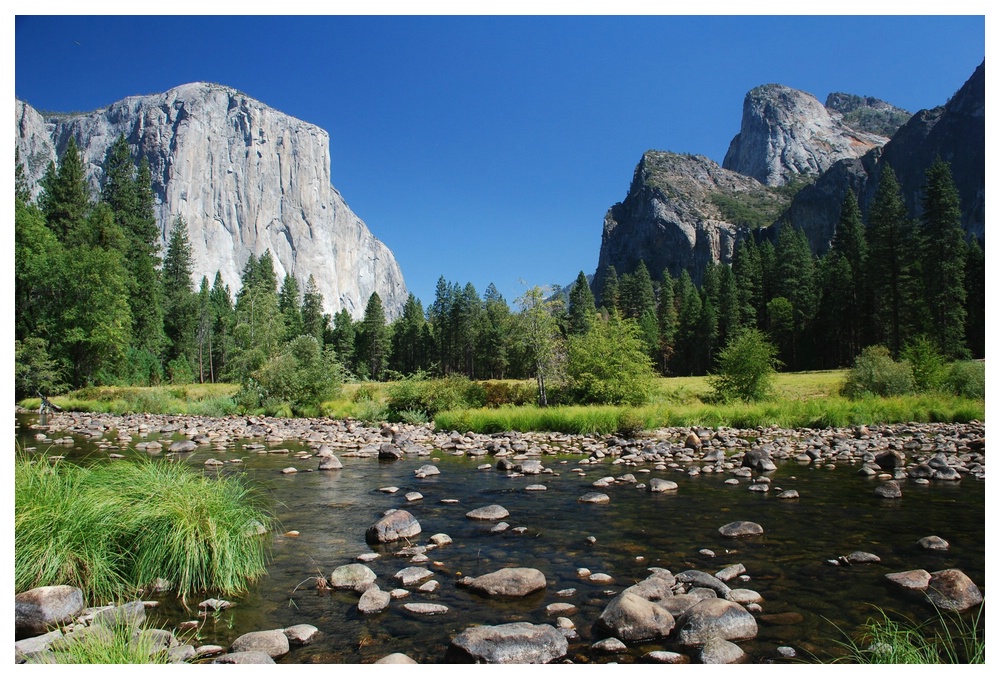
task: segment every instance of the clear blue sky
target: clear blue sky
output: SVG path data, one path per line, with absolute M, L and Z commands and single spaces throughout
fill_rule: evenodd
M 206 17 L 22 16 L 15 19 L 15 95 L 40 110 L 90 111 L 130 95 L 156 93 L 190 81 L 213 81 L 234 87 L 274 108 L 324 128 L 331 137 L 332 181 L 351 207 L 396 254 L 409 289 L 429 306 L 438 277 L 474 285 L 481 295 L 492 281 L 511 304 L 527 284 L 569 284 L 581 269 L 589 274 L 596 268 L 605 211 L 625 197 L 636 163 L 647 148 L 702 154 L 721 163 L 731 138 L 738 132 L 744 94 L 757 85 L 777 82 L 824 98 L 833 90 L 875 96 L 912 111 L 944 104 L 985 58 L 985 17 L 762 17 Z

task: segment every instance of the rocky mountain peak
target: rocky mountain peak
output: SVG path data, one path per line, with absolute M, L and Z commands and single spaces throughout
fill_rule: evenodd
M 889 138 L 911 117 L 911 113 L 875 97 L 854 95 L 845 93 L 831 93 L 824 104 L 828 110 L 841 114 L 843 122 L 855 130 Z
M 886 137 L 857 131 L 844 123 L 840 114 L 833 113 L 811 94 L 779 84 L 770 84 L 757 87 L 748 92 L 744 101 L 741 129 L 731 143 L 721 167 L 752 177 L 770 186 L 781 186 L 801 175 L 819 175 L 837 161 L 846 158 L 857 158 L 888 141 Z

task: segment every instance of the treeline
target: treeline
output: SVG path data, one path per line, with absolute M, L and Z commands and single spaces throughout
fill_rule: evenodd
M 665 271 L 654 281 L 643 263 L 619 277 L 612 266 L 592 290 L 582 271 L 570 289 L 545 297 L 539 287 L 529 288 L 512 308 L 491 283 L 481 298 L 471 282 L 463 286 L 440 277 L 430 307 L 410 294 L 399 316 L 389 324 L 380 297 L 373 293 L 360 321 L 343 309 L 331 318 L 312 277 L 303 285 L 290 274 L 279 283 L 270 251 L 247 260 L 235 298 L 218 274 L 193 286 L 191 251 L 185 223 L 178 217 L 171 226 L 161 261 L 148 165 L 132 163 L 126 141 L 120 137 L 107 154 L 100 197 L 90 197 L 80 155 L 71 139 L 59 163 L 48 167 L 37 202 L 33 202 L 19 161 L 16 165 L 15 253 L 15 372 L 18 396 L 98 384 L 150 384 L 227 381 L 242 384 L 239 405 L 251 409 L 279 400 L 297 410 L 331 396 L 343 379 L 384 380 L 410 376 L 465 376 L 472 379 L 538 379 L 539 401 L 546 403 L 546 381 L 573 385 L 581 399 L 622 402 L 624 393 L 609 394 L 606 379 L 652 365 L 662 375 L 698 375 L 714 371 L 718 353 L 744 330 L 757 329 L 777 347 L 785 370 L 845 367 L 868 345 L 884 345 L 897 357 L 909 339 L 925 338 L 947 359 L 984 356 L 984 256 L 978 242 L 967 243 L 961 230 L 958 196 L 947 165 L 938 161 L 928 171 L 921 221 L 909 221 L 892 169 L 886 168 L 865 225 L 853 194 L 848 191 L 832 246 L 824 257 L 813 256 L 803 231 L 785 224 L 774 243 L 764 238 L 741 240 L 731 265 L 708 264 L 699 289 L 686 271 L 676 278 Z

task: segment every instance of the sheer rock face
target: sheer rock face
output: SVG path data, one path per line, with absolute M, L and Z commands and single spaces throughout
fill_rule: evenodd
M 741 129 L 732 141 L 723 163 L 724 168 L 755 178 L 770 186 L 782 186 L 799 175 L 820 175 L 838 160 L 859 157 L 889 141 L 886 137 L 854 130 L 843 122 L 841 114 L 830 110 L 810 94 L 781 85 L 771 84 L 754 88 L 745 97 Z
M 737 240 L 749 233 L 749 229 L 729 221 L 718 203 L 720 196 L 736 201 L 749 200 L 756 204 L 766 204 L 773 207 L 771 212 L 775 218 L 788 201 L 756 180 L 724 169 L 706 157 L 647 150 L 636 169 L 629 192 L 624 201 L 613 206 L 606 214 L 596 280 L 600 285 L 607 267 L 613 264 L 619 276 L 633 271 L 640 260 L 644 261 L 651 275 L 656 280 L 665 268 L 676 278 L 686 269 L 697 284 L 705 266 L 708 262 L 731 262 Z
M 217 270 L 235 295 L 240 286 L 240 275 L 248 258 L 272 251 L 279 282 L 288 271 L 297 278 L 302 289 L 312 274 L 323 297 L 326 311 L 332 314 L 345 307 L 356 318 L 362 317 L 371 292 L 379 293 L 390 319 L 399 314 L 408 294 L 394 255 L 349 208 L 332 184 L 328 134 L 324 130 L 275 110 L 230 87 L 195 82 L 159 94 L 130 97 L 91 113 L 43 116 L 21 100 L 15 104 L 16 143 L 29 180 L 36 183 L 72 137 L 80 148 L 90 182 L 96 194 L 103 178 L 102 165 L 109 146 L 123 133 L 137 159 L 145 156 L 151 168 L 158 221 L 162 229 L 164 247 L 175 218 L 180 215 L 188 225 L 194 265 L 194 286 L 206 275 L 211 283 Z

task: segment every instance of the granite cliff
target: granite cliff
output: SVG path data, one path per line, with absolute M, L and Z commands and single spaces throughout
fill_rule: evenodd
M 194 264 L 194 284 L 218 271 L 234 293 L 239 289 L 241 271 L 249 257 L 272 251 L 279 280 L 291 272 L 303 287 L 310 275 L 314 276 L 329 314 L 346 307 L 354 318 L 361 318 L 371 292 L 378 292 L 390 318 L 399 314 L 408 294 L 398 265 L 390 249 L 375 237 L 332 185 L 329 137 L 326 131 L 273 109 L 232 88 L 208 83 L 191 83 L 160 94 L 129 97 L 97 111 L 82 114 L 42 115 L 25 102 L 15 101 L 16 143 L 30 181 L 36 182 L 72 136 L 80 148 L 95 195 L 103 177 L 102 165 L 109 146 L 123 133 L 133 151 L 133 158 L 146 157 L 151 167 L 158 220 L 165 240 L 177 215 L 188 224 Z

